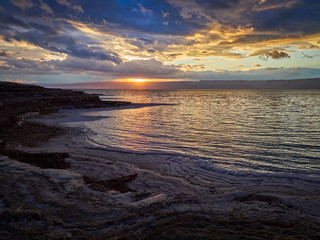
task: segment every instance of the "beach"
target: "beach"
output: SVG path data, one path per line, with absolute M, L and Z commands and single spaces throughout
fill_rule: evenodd
M 236 174 L 218 170 L 190 159 L 151 157 L 147 154 L 135 155 L 125 152 L 107 150 L 87 140 L 91 133 L 78 122 L 91 121 L 89 117 L 83 119 L 83 113 L 104 108 L 128 109 L 133 108 L 134 104 L 112 101 L 102 103 L 97 95 L 85 95 L 78 93 L 55 91 L 55 97 L 41 97 L 35 108 L 26 108 L 31 102 L 36 101 L 35 94 L 44 90 L 33 88 L 27 100 L 2 102 L 1 109 L 2 114 L 0 165 L 1 176 L 0 183 L 1 235 L 2 239 L 318 239 L 320 235 L 320 208 L 319 179 L 310 177 L 300 178 L 289 175 L 264 173 L 260 175 Z M 155 106 L 139 104 L 135 108 Z M 69 95 L 61 102 L 61 95 Z M 12 93 L 12 99 L 17 98 L 16 93 Z M 9 85 L 10 89 L 18 87 Z

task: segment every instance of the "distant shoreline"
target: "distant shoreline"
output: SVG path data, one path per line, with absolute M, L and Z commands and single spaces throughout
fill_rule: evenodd
M 57 83 L 39 84 L 42 86 L 52 88 L 81 89 L 146 89 L 155 90 L 159 89 L 163 90 L 180 89 L 206 89 L 229 90 L 236 89 L 259 90 L 257 89 L 266 90 L 320 90 L 320 78 L 313 78 L 311 79 L 304 79 L 282 80 L 207 80 L 193 81 L 151 82 L 136 83 L 132 82 L 117 82 L 113 81 L 105 82 L 87 82 L 79 83 L 61 84 Z

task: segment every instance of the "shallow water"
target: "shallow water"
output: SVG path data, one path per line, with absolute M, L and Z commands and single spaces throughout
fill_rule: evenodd
M 320 91 L 281 91 L 213 90 L 88 90 L 85 92 L 102 94 L 101 99 L 125 100 L 137 103 L 163 103 L 164 105 L 140 108 L 123 109 L 114 111 L 103 111 L 91 112 L 89 116 L 97 116 L 96 120 L 86 122 L 83 124 L 95 134 L 90 134 L 90 141 L 107 150 L 147 155 L 151 158 L 169 158 L 173 156 L 180 159 L 186 159 L 198 162 L 201 167 L 238 174 L 253 173 L 283 173 L 287 175 L 320 177 Z

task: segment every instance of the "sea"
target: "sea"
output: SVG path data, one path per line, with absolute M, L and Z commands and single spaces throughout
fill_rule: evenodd
M 110 151 L 140 156 L 150 156 L 150 159 L 177 158 L 181 160 L 196 161 L 200 166 L 231 174 L 280 174 L 316 178 L 320 178 L 320 91 L 306 90 L 85 90 L 85 92 L 98 94 L 102 100 L 129 101 L 133 103 L 142 103 L 138 107 L 111 109 L 89 112 L 93 120 L 85 122 L 85 127 L 90 130 L 89 141 L 95 145 Z

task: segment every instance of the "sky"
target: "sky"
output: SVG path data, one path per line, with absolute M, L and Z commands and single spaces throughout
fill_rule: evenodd
M 320 0 L 142 0 L 0 0 L 0 80 L 25 83 L 67 83 L 109 81 L 156 81 L 241 80 L 299 79 L 320 77 Z

